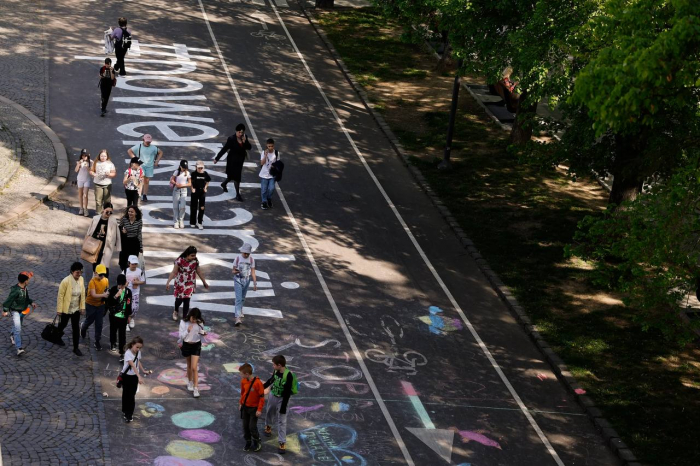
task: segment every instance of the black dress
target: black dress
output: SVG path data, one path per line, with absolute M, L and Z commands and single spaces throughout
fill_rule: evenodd
M 235 134 L 232 136 L 228 137 L 227 141 L 223 148 L 220 150 L 215 159 L 217 161 L 228 151 L 226 166 L 227 181 L 232 180 L 240 184 L 243 164 L 246 158 L 246 151 L 251 149 L 251 145 L 246 136 L 244 144 L 239 144 Z

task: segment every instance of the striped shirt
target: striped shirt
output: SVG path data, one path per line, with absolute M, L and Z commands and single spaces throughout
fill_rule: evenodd
M 124 217 L 120 222 L 120 230 L 125 227 L 126 231 L 126 238 L 134 238 L 138 237 L 139 245 L 139 250 L 143 250 L 142 237 L 142 220 L 135 220 L 132 224 L 129 220 L 128 217 Z

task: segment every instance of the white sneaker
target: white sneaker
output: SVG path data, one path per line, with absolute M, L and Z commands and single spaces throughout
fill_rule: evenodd
M 82 208 L 80 208 L 78 214 L 79 215 L 83 215 L 84 213 L 84 209 Z
M 127 331 L 125 332 L 130 332 L 130 330 L 131 330 L 129 325 L 127 325 L 125 330 Z
M 185 228 L 184 226 L 184 222 L 185 221 L 181 220 L 179 222 L 179 228 L 183 229 Z
M 180 227 L 179 222 L 174 222 L 174 227 L 175 229 L 179 229 Z
M 200 222 L 200 224 L 198 224 L 198 228 L 201 230 L 203 230 L 203 226 Z
M 135 327 L 135 320 L 136 319 L 132 318 L 129 323 L 128 327 L 133 328 Z
M 187 387 L 188 391 L 193 391 L 194 389 L 194 385 L 193 381 L 188 381 Z
M 199 398 L 200 396 L 200 394 L 198 388 L 194 388 L 193 395 L 195 398 Z

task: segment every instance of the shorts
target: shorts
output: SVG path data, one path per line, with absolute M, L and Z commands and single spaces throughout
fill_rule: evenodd
M 146 178 L 152 178 L 154 175 L 154 164 L 147 165 L 145 164 L 141 166 L 141 167 L 143 171 Z
M 182 346 L 181 351 L 183 357 L 196 356 L 200 356 L 201 352 L 201 342 L 195 343 L 183 342 Z
M 77 183 L 78 188 L 89 188 L 93 185 L 92 184 L 90 179 L 83 180 L 79 179 L 78 178 Z

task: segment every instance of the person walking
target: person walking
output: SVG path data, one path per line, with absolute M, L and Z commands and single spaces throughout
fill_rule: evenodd
M 132 294 L 127 285 L 127 280 L 125 274 L 120 274 L 117 278 L 117 284 L 109 289 L 107 299 L 107 309 L 109 313 L 110 329 L 110 352 L 115 352 L 118 347 L 121 361 L 123 358 L 127 324 L 132 312 Z M 117 348 L 117 335 L 119 343 Z
M 141 167 L 142 161 L 136 157 L 132 157 L 129 167 L 124 173 L 123 183 L 125 190 L 125 194 L 127 201 L 127 206 L 132 205 L 138 206 L 139 192 L 143 184 L 144 178 L 144 172 Z
M 152 136 L 149 134 L 144 134 L 141 143 L 129 148 L 127 152 L 130 158 L 136 157 L 143 162 L 141 166 L 144 172 L 144 178 L 142 190 L 142 200 L 146 203 L 148 200 L 147 196 L 150 178 L 154 177 L 154 167 L 158 167 L 160 161 L 163 156 L 163 151 L 153 144 L 152 143 Z
M 88 327 L 95 322 L 95 333 L 93 345 L 97 351 L 101 351 L 102 347 L 100 342 L 103 328 L 103 317 L 105 313 L 105 300 L 108 296 L 109 280 L 105 277 L 106 269 L 105 265 L 99 264 L 95 270 L 96 274 L 90 281 L 88 285 L 88 290 L 86 298 L 86 318 L 80 330 L 81 339 L 86 339 Z
M 111 203 L 104 203 L 104 210 L 93 218 L 85 236 L 90 236 L 102 242 L 100 249 L 93 267 L 94 273 L 98 264 L 104 265 L 106 269 L 105 277 L 109 277 L 109 267 L 114 251 L 121 251 L 121 236 L 119 233 L 119 225 L 116 219 L 113 215 L 114 209 Z
M 114 68 L 111 65 L 111 58 L 105 58 L 104 65 L 100 70 L 99 77 L 100 75 L 99 86 L 101 94 L 101 117 L 104 117 L 107 111 L 107 106 L 112 89 L 112 87 L 116 86 L 116 76 Z
M 279 154 L 274 145 L 274 140 L 271 138 L 266 140 L 266 149 L 261 154 L 260 162 L 261 168 L 259 175 L 261 182 L 261 208 L 265 210 L 273 207 L 272 198 L 275 188 L 275 177 L 269 173 L 273 163 L 279 159 Z
M 255 272 L 255 259 L 251 256 L 252 250 L 252 246 L 246 242 L 239 250 L 242 253 L 235 258 L 232 270 L 234 277 L 235 307 L 234 306 L 235 326 L 240 326 L 242 322 L 243 312 L 243 307 L 248 289 L 252 278 L 254 287 L 254 291 L 257 291 L 257 280 Z
M 139 266 L 139 259 L 135 254 L 128 257 L 129 266 L 124 273 L 126 277 L 128 287 L 131 291 L 132 295 L 132 312 L 128 322 L 127 331 L 135 327 L 135 318 L 139 310 L 140 294 L 140 286 L 146 283 L 145 273 Z
M 13 320 L 13 329 L 10 333 L 10 341 L 16 348 L 17 356 L 22 355 L 25 351 L 22 345 L 22 338 L 21 333 L 24 317 L 37 307 L 36 303 L 29 297 L 29 292 L 28 287 L 29 281 L 33 276 L 32 272 L 23 271 L 18 274 L 18 283 L 10 288 L 10 292 L 7 298 L 3 303 L 3 317 L 7 317 L 9 313 Z
M 178 321 L 179 315 L 179 307 L 183 304 L 183 316 L 188 314 L 191 296 L 195 293 L 196 283 L 196 277 L 199 276 L 206 290 L 210 287 L 201 273 L 197 257 L 197 250 L 195 246 L 190 246 L 177 258 L 166 282 L 166 291 L 169 291 L 171 281 L 175 279 L 174 287 L 175 305 L 172 317 L 173 321 Z
M 121 243 L 121 247 L 119 255 L 119 270 L 125 273 L 129 266 L 129 256 L 137 256 L 143 252 L 143 246 L 142 231 L 143 227 L 142 214 L 139 208 L 135 205 L 131 205 L 126 208 L 125 214 L 119 222 L 120 237 Z
M 111 202 L 112 179 L 116 177 L 116 169 L 114 165 L 111 161 L 110 156 L 107 150 L 102 148 L 90 171 L 90 175 L 94 177 L 93 181 L 95 191 L 96 213 L 99 214 L 102 212 L 104 204 Z
M 172 193 L 173 205 L 173 214 L 174 228 L 184 228 L 184 218 L 186 210 L 187 192 L 187 188 L 191 187 L 191 176 L 188 168 L 188 164 L 187 160 L 181 160 L 179 167 L 172 175 L 170 181 L 170 185 L 173 189 Z
M 111 37 L 114 43 L 115 49 L 115 53 L 117 60 L 114 67 L 114 71 L 119 71 L 120 76 L 126 76 L 126 72 L 124 59 L 130 46 L 131 35 L 127 28 L 127 18 L 121 16 L 118 20 L 118 27 L 113 30 Z
M 81 149 L 80 157 L 76 164 L 75 171 L 77 174 L 77 182 L 80 208 L 78 215 L 89 216 L 88 201 L 88 195 L 91 184 L 91 175 L 90 177 L 91 161 L 89 151 L 86 149 Z
M 204 161 L 196 161 L 196 171 L 192 173 L 191 186 L 190 209 L 190 217 L 189 221 L 192 228 L 197 227 L 201 230 L 203 229 L 203 222 L 205 207 L 205 200 L 208 187 L 211 178 L 205 170 Z
M 235 199 L 240 202 L 245 201 L 240 193 L 240 188 L 242 168 L 247 155 L 246 151 L 251 149 L 251 145 L 245 133 L 245 126 L 239 123 L 236 127 L 236 133 L 228 138 L 224 146 L 219 152 L 213 161 L 215 165 L 223 155 L 228 152 L 226 163 L 226 172 L 227 178 L 221 185 L 224 192 L 228 192 L 227 184 L 233 180 L 236 191 L 236 195 Z
M 71 266 L 69 276 L 63 279 L 59 287 L 57 302 L 57 314 L 60 319 L 58 327 L 59 331 L 63 332 L 69 322 L 71 323 L 73 342 L 73 353 L 82 357 L 82 353 L 78 347 L 79 343 L 79 327 L 80 315 L 85 314 L 86 306 L 86 298 L 84 281 L 82 276 L 83 272 L 83 265 L 79 262 L 74 262 Z M 64 341 L 60 340 L 56 343 L 61 346 L 65 346 Z
M 272 376 L 264 383 L 265 394 L 269 394 L 265 419 L 266 424 L 264 434 L 269 438 L 272 434 L 272 427 L 277 416 L 278 442 L 279 444 L 278 453 L 282 454 L 286 454 L 286 436 L 287 414 L 287 406 L 293 390 L 294 378 L 292 374 L 286 367 L 286 358 L 282 355 L 277 355 L 272 358 L 273 372 Z
M 246 363 L 240 366 L 239 371 L 241 378 L 241 394 L 239 402 L 239 407 L 243 424 L 244 438 L 246 442 L 244 447 L 244 451 L 253 451 L 257 452 L 262 449 L 262 445 L 257 425 L 258 418 L 261 416 L 265 402 L 263 385 L 260 379 L 253 376 L 253 369 L 250 364 Z
M 142 338 L 137 336 L 132 339 L 125 347 L 125 352 L 122 370 L 122 409 L 123 417 L 126 423 L 130 423 L 134 421 L 133 413 L 135 409 L 135 397 L 139 384 L 143 384 L 143 377 L 153 373 L 152 370 L 145 370 L 142 364 L 143 353 L 142 350 L 144 343 Z
M 198 386 L 198 364 L 201 352 L 201 338 L 208 333 L 203 328 L 204 322 L 199 308 L 192 308 L 183 318 L 180 322 L 178 343 L 182 356 L 186 358 L 188 383 L 187 386 L 188 391 L 192 391 L 195 398 L 200 397 Z

